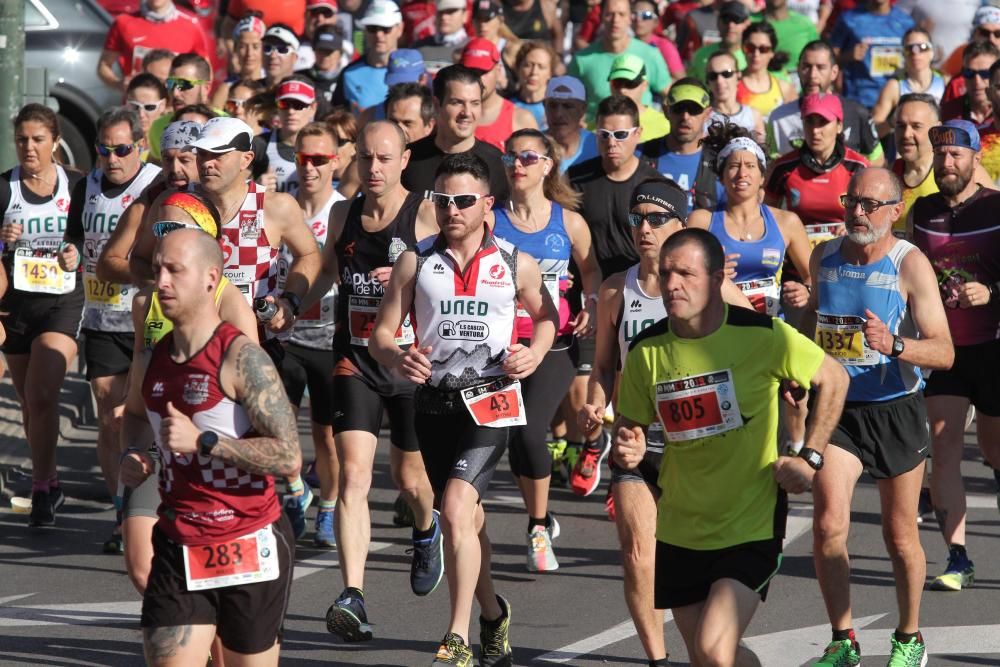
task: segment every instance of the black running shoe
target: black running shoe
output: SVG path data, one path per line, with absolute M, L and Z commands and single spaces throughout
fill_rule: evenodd
M 329 632 L 338 636 L 345 642 L 353 642 L 370 641 L 373 636 L 372 629 L 368 621 L 363 598 L 356 596 L 344 591 L 328 610 L 326 614 L 326 624 Z

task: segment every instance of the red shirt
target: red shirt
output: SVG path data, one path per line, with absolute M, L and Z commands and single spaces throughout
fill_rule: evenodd
M 785 209 L 796 213 L 805 225 L 844 222 L 844 209 L 839 198 L 847 192 L 849 182 L 854 173 L 870 164 L 865 157 L 846 146 L 844 156 L 834 167 L 822 172 L 815 171 L 804 164 L 799 150 L 792 151 L 776 161 L 766 185 L 766 193 L 773 198 L 785 200 Z
M 143 57 L 152 50 L 162 48 L 177 54 L 191 52 L 197 53 L 211 62 L 214 54 L 197 19 L 179 10 L 176 18 L 166 22 L 152 22 L 137 14 L 121 14 L 114 21 L 105 40 L 104 49 L 119 54 L 118 63 L 124 76 L 129 77 L 141 71 Z
M 400 9 L 404 22 L 404 30 L 401 43 L 406 44 L 411 44 L 416 41 L 436 35 L 435 15 L 436 11 L 435 3 L 416 0 L 402 5 Z
M 493 145 L 503 152 L 506 140 L 510 137 L 514 130 L 514 114 L 517 106 L 505 98 L 502 102 L 501 110 L 494 122 L 488 125 L 479 125 L 475 131 L 476 138 L 486 143 Z
M 228 15 L 237 21 L 251 11 L 257 11 L 261 13 L 263 22 L 269 27 L 276 23 L 282 23 L 290 27 L 296 35 L 304 34 L 305 26 L 306 0 L 281 0 L 277 2 L 273 0 L 231 0 L 228 7 Z

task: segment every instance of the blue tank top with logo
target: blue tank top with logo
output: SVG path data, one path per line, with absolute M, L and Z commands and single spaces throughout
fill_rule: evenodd
M 712 214 L 709 230 L 722 244 L 726 254 L 739 254 L 736 282 L 757 311 L 774 316 L 778 315 L 780 308 L 780 272 L 784 260 L 786 245 L 778 224 L 769 207 L 762 204 L 760 210 L 765 226 L 765 233 L 759 240 L 749 241 L 733 238 L 725 228 L 725 210 L 719 209 Z

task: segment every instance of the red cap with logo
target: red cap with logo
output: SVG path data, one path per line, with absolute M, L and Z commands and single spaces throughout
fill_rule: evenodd
M 830 93 L 815 93 L 805 96 L 800 106 L 800 113 L 802 118 L 813 114 L 817 114 L 829 121 L 843 121 L 843 110 L 841 100 L 836 94 Z
M 307 0 L 306 4 L 307 8 L 307 11 L 323 8 L 328 8 L 335 12 L 339 11 L 337 0 Z
M 487 39 L 483 38 L 473 38 L 465 47 L 462 52 L 460 63 L 467 68 L 485 71 L 491 70 L 500 60 L 500 55 L 494 43 Z
M 312 104 L 315 100 L 315 90 L 313 86 L 305 82 L 296 80 L 283 82 L 278 88 L 276 100 L 289 99 L 294 99 L 306 104 Z

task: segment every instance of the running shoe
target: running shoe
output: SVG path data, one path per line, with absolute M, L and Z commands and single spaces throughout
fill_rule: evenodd
M 29 517 L 29 526 L 34 527 L 45 527 L 54 525 L 56 512 L 64 503 L 65 497 L 61 489 L 57 487 L 48 491 L 40 490 L 33 492 L 31 510 Z
M 614 498 L 611 488 L 609 487 L 605 503 L 605 510 L 609 520 L 613 522 L 616 521 L 616 510 Z
M 472 663 L 472 652 L 460 636 L 454 633 L 448 633 L 442 641 L 436 654 L 435 659 L 430 667 L 448 665 L 462 667 L 471 667 Z
M 393 509 L 394 512 L 392 520 L 394 525 L 398 527 L 412 527 L 414 522 L 414 516 L 412 510 L 400 493 L 394 502 Z
M 306 512 L 313 500 L 313 494 L 311 489 L 308 485 L 304 485 L 304 491 L 300 494 L 286 494 L 283 500 L 283 504 L 285 512 L 288 517 L 293 529 L 296 541 L 300 539 L 304 536 L 306 529 Z
M 553 541 L 560 537 L 561 531 L 561 527 L 555 516 L 548 512 L 547 517 L 546 530 L 548 531 L 550 539 Z
M 497 600 L 504 614 L 499 618 L 491 622 L 485 621 L 480 615 L 480 667 L 513 667 L 512 652 L 509 641 L 509 631 L 511 615 L 511 607 L 507 600 L 498 594 Z
M 599 485 L 601 478 L 601 468 L 610 451 L 611 443 L 610 439 L 606 433 L 602 433 L 598 441 L 594 443 L 586 443 L 570 475 L 570 486 L 575 494 L 584 497 L 589 496 Z
M 413 541 L 413 547 L 405 553 L 412 554 L 410 578 L 411 589 L 417 596 L 425 596 L 433 592 L 439 584 L 444 574 L 443 547 L 443 539 L 440 526 L 439 511 L 433 510 L 433 524 L 434 532 L 431 538 Z
M 951 549 L 945 572 L 932 580 L 929 589 L 937 591 L 960 591 L 973 585 L 974 581 L 974 565 L 967 555 Z
M 852 667 L 860 664 L 860 647 L 856 640 L 849 639 L 831 641 L 826 648 L 822 657 L 817 662 L 813 663 L 813 667 Z
M 564 469 L 566 456 L 567 442 L 564 438 L 557 438 L 552 440 L 547 441 L 546 445 L 552 459 L 551 485 L 564 487 L 568 480 L 568 476 L 564 473 Z
M 352 595 L 345 590 L 327 611 L 326 616 L 327 631 L 336 635 L 346 642 L 354 642 L 369 641 L 373 638 L 372 627 L 368 622 L 363 598 Z
M 923 667 L 928 663 L 928 658 L 925 645 L 921 634 L 917 632 L 917 636 L 913 638 L 905 644 L 898 641 L 893 634 L 891 637 L 891 651 L 887 667 Z
M 312 459 L 306 466 L 303 472 L 302 477 L 303 482 L 310 487 L 316 489 L 321 489 L 321 484 L 318 475 L 316 461 Z
M 314 545 L 323 548 L 330 548 L 336 546 L 335 529 L 334 530 L 335 508 L 329 509 L 321 509 L 316 513 L 315 524 Z
M 122 527 L 120 522 L 115 527 L 112 533 L 107 540 L 104 541 L 102 547 L 102 552 L 106 554 L 119 555 L 124 553 L 124 549 L 123 536 L 121 532 Z
M 527 568 L 529 572 L 544 572 L 557 570 L 559 566 L 553 550 L 551 537 L 546 526 L 536 526 L 527 534 Z
M 918 504 L 918 515 L 917 520 L 918 524 L 922 523 L 928 518 L 933 516 L 934 510 L 930 490 L 929 488 L 923 487 L 920 492 Z

